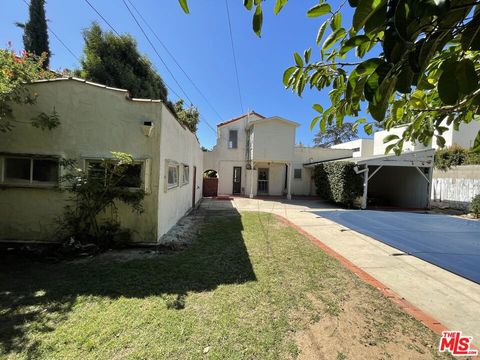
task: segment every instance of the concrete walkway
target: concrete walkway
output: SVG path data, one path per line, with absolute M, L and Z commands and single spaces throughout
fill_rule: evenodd
M 204 199 L 201 207 L 218 210 L 234 207 L 240 211 L 258 211 L 274 213 L 285 218 L 319 240 L 388 287 L 398 295 L 437 320 L 451 330 L 462 330 L 464 335 L 473 336 L 474 344 L 480 344 L 480 286 L 468 280 L 412 256 L 392 256 L 400 251 L 320 216 L 322 211 L 339 210 L 335 207 L 316 200 L 251 199 L 236 197 L 232 200 L 218 200 Z

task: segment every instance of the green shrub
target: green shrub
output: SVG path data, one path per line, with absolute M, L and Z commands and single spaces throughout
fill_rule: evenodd
M 350 207 L 354 204 L 355 199 L 363 194 L 363 185 L 362 176 L 355 173 L 354 169 L 355 163 L 347 162 L 338 161 L 338 162 L 323 163 L 315 167 L 314 175 L 314 179 L 317 190 L 317 194 L 323 199 Z
M 472 200 L 470 206 L 470 211 L 474 214 L 476 218 L 479 218 L 480 212 L 480 194 L 477 194 Z
M 480 154 L 474 152 L 468 149 L 465 149 L 457 145 L 453 145 L 447 148 L 437 150 L 434 157 L 435 167 L 442 170 L 446 170 L 452 167 L 462 165 L 473 165 L 480 164 Z

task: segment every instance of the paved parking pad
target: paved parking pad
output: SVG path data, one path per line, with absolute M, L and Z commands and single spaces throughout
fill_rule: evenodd
M 438 215 L 404 212 L 396 212 L 365 210 L 336 211 L 329 211 L 313 212 L 319 216 L 325 218 L 382 242 L 401 251 L 391 255 L 398 256 L 412 255 L 475 282 L 480 284 L 480 222 L 443 215 Z

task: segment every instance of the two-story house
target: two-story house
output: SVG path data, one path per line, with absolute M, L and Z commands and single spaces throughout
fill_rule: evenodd
M 218 175 L 218 194 L 246 195 L 251 197 L 264 195 L 275 196 L 285 195 L 288 199 L 293 195 L 315 195 L 315 190 L 312 175 L 313 168 L 303 166 L 318 161 L 352 157 L 352 150 L 312 148 L 295 145 L 296 131 L 299 124 L 295 122 L 278 116 L 266 117 L 255 112 L 251 112 L 217 125 L 217 143 L 213 150 L 204 152 L 204 170 L 215 170 Z

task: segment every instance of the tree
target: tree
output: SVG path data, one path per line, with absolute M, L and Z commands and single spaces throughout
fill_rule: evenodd
M 16 120 L 11 105 L 16 104 L 28 105 L 36 103 L 37 93 L 31 93 L 27 87 L 28 84 L 35 80 L 53 77 L 49 71 L 43 69 L 43 62 L 46 57 L 45 53 L 41 58 L 23 51 L 21 54 L 16 54 L 14 50 L 10 49 L 0 49 L 0 132 L 12 131 L 15 123 L 20 121 Z M 43 129 L 51 129 L 59 125 L 59 117 L 54 108 L 51 114 L 41 113 L 29 120 L 33 126 Z
M 132 97 L 155 99 L 160 99 L 167 103 L 168 101 L 168 91 L 163 81 L 158 73 L 152 68 L 152 64 L 147 57 L 141 55 L 138 51 L 136 41 L 129 35 L 125 35 L 117 36 L 110 32 L 103 32 L 98 23 L 94 22 L 89 29 L 84 30 L 83 35 L 85 41 L 84 54 L 83 58 L 81 62 L 82 68 L 79 73 L 83 78 L 109 86 L 127 89 Z
M 307 10 L 307 18 L 329 17 L 319 27 L 316 43 L 321 46 L 320 59 L 312 59 L 312 49 L 305 50 L 302 55 L 294 53 L 295 64 L 284 72 L 283 80 L 286 87 L 301 95 L 307 85 L 320 91 L 327 89 L 331 104 L 326 110 L 318 104 L 313 105 L 318 114 L 311 122 L 325 128 L 325 124 L 342 124 L 345 117 L 358 117 L 362 110 L 367 110 L 374 122 L 361 118 L 356 121 L 356 126 L 363 124 L 365 132 L 371 134 L 375 123 L 388 130 L 397 125 L 406 125 L 405 131 L 401 137 L 393 135 L 386 138 L 386 142 L 393 142 L 386 148 L 399 154 L 405 141 L 416 141 L 427 145 L 434 137 L 438 145 L 443 145 L 445 141 L 442 135 L 446 130 L 445 123 L 457 129 L 460 124 L 478 120 L 474 117 L 480 114 L 480 2 L 472 0 L 347 0 L 334 10 L 329 2 L 322 1 Z M 253 12 L 253 29 L 260 37 L 263 21 L 263 2 L 259 0 L 244 0 L 245 7 Z M 347 29 L 342 18 L 342 9 L 347 6 L 354 8 L 351 28 Z M 275 0 L 274 13 L 278 14 L 289 0 Z M 480 152 L 480 132 L 476 138 L 474 149 Z M 179 0 L 184 11 L 188 13 L 187 0 Z M 323 39 L 329 27 L 329 34 Z
M 30 53 L 40 56 L 44 55 L 43 67 L 47 70 L 49 66 L 50 54 L 48 31 L 47 22 L 45 12 L 45 0 L 31 0 L 29 7 L 29 20 L 26 24 L 18 23 L 16 24 L 24 30 L 23 41 L 25 50 Z
M 197 131 L 197 127 L 199 120 L 199 113 L 197 109 L 191 105 L 191 106 L 184 110 L 184 100 L 179 100 L 173 104 L 174 110 L 179 121 L 188 128 L 191 132 L 195 133 Z
M 314 139 L 314 143 L 316 147 L 328 148 L 334 145 L 342 143 L 353 140 L 357 138 L 357 129 L 355 128 L 353 123 L 345 122 L 339 126 L 333 125 L 328 125 L 323 131 L 319 131 L 316 135 Z

